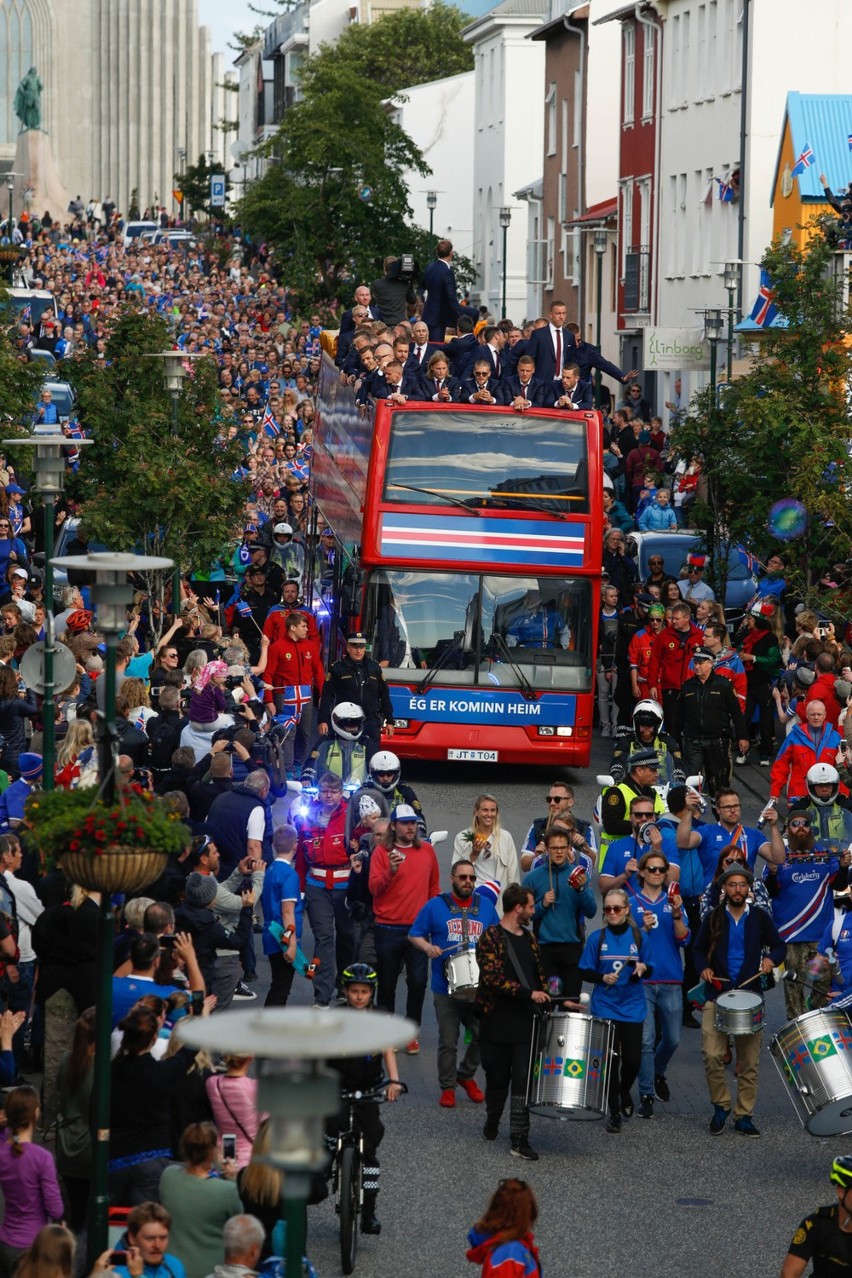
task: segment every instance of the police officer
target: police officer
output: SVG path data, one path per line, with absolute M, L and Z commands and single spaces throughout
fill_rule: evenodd
M 807 799 L 799 800 L 791 809 L 790 816 L 794 811 L 803 810 L 810 819 L 819 846 L 830 848 L 838 856 L 852 845 L 852 805 L 849 800 L 839 795 L 840 778 L 837 769 L 829 763 L 815 763 L 806 774 Z
M 655 789 L 659 771 L 659 759 L 656 750 L 647 748 L 633 752 L 629 759 L 627 776 L 621 781 L 603 791 L 601 802 L 601 820 L 602 826 L 600 864 L 602 866 L 608 846 L 615 840 L 632 833 L 629 803 L 637 794 L 653 801 L 655 814 L 662 815 L 666 810 L 665 803 Z
M 707 647 L 699 646 L 694 650 L 692 660 L 695 673 L 682 684 L 680 696 L 680 711 L 683 745 L 684 765 L 688 774 L 704 773 L 708 794 L 713 795 L 730 784 L 732 735 L 736 735 L 741 753 L 746 753 L 749 745 L 748 727 L 739 702 L 730 680 L 714 672 L 714 655 Z
M 663 730 L 663 709 L 657 701 L 647 698 L 636 703 L 632 718 L 632 730 L 622 727 L 618 732 L 609 771 L 615 782 L 623 780 L 631 755 L 638 750 L 654 749 L 659 757 L 661 778 L 670 784 L 680 785 L 685 778 L 681 758 L 681 751 L 675 739 Z
M 331 712 L 335 705 L 343 701 L 351 702 L 361 707 L 366 716 L 362 739 L 368 760 L 378 749 L 382 730 L 390 737 L 394 729 L 394 715 L 389 693 L 379 664 L 366 656 L 367 642 L 364 633 L 356 632 L 348 636 L 345 656 L 333 664 L 323 690 L 318 713 L 318 730 L 321 736 L 328 735 Z

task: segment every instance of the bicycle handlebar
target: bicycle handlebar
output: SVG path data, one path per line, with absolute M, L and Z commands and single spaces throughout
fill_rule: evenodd
M 363 1100 L 374 1101 L 381 1103 L 386 1100 L 385 1092 L 389 1086 L 398 1086 L 404 1094 L 409 1090 L 406 1084 L 400 1081 L 388 1078 L 384 1078 L 371 1089 L 350 1091 L 341 1090 L 342 1100 L 347 1103 Z

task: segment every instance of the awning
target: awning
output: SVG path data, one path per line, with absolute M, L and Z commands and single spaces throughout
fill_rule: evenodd
M 618 200 L 616 199 L 600 202 L 591 206 L 582 214 L 576 218 L 565 222 L 569 226 L 591 225 L 605 222 L 617 217 L 618 211 Z

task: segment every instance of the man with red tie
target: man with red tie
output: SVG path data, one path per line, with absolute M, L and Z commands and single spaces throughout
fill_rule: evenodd
M 439 402 L 458 402 L 460 398 L 461 383 L 457 378 L 448 376 L 449 368 L 446 356 L 442 353 L 438 352 L 430 358 L 427 372 L 421 382 L 423 399 Z
M 429 330 L 422 320 L 417 320 L 412 327 L 412 339 L 410 344 L 408 357 L 404 365 L 404 374 L 410 376 L 421 376 L 425 374 L 428 368 L 429 359 L 439 348 L 438 344 L 429 341 Z
M 574 349 L 576 345 L 574 334 L 565 326 L 567 317 L 567 307 L 562 301 L 554 301 L 550 308 L 548 324 L 532 333 L 527 344 L 526 354 L 533 358 L 539 379 L 547 385 L 561 375 L 562 368 L 566 365 L 574 362 Z
M 285 636 L 270 645 L 264 678 L 266 701 L 274 703 L 276 713 L 292 720 L 282 744 L 282 760 L 286 768 L 300 770 L 309 754 L 313 739 L 314 711 L 314 694 L 321 693 L 324 683 L 324 672 L 308 639 L 308 620 L 304 613 L 292 610 L 285 618 Z
M 543 397 L 549 388 L 535 376 L 536 370 L 535 361 L 528 355 L 523 355 L 518 362 L 518 374 L 505 380 L 505 389 L 504 394 L 505 402 L 517 411 L 525 411 L 533 407 L 540 407 L 543 403 Z

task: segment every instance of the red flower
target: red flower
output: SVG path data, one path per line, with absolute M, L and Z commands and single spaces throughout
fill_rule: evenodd
M 69 850 L 73 852 L 79 851 L 81 846 L 79 839 L 73 839 L 69 844 Z

